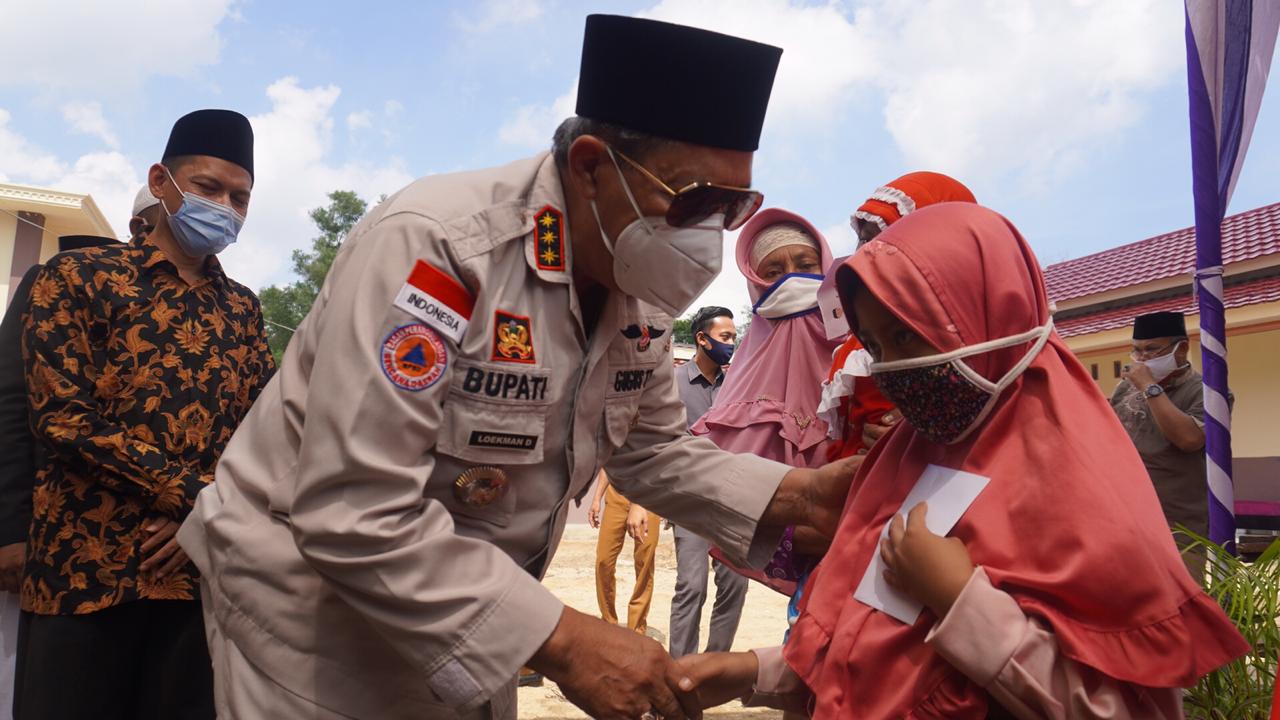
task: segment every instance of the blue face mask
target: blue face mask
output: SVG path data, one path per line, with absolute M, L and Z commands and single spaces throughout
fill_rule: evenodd
M 183 252 L 193 257 L 216 255 L 234 243 L 245 221 L 244 217 L 230 208 L 189 192 L 183 192 L 183 201 L 177 212 L 170 214 L 163 200 L 159 203 L 165 211 L 170 229 Z M 170 173 L 169 178 L 176 188 L 180 189 Z
M 736 345 L 720 342 L 708 336 L 704 336 L 710 345 L 710 348 L 703 347 L 704 353 L 714 362 L 721 366 L 729 364 L 734 353 Z

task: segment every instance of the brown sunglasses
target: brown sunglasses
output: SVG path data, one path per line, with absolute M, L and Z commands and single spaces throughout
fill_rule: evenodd
M 724 229 L 731 231 L 739 228 L 762 206 L 764 197 L 762 193 L 753 189 L 724 185 L 703 181 L 693 182 L 677 190 L 672 188 L 638 162 L 610 146 L 606 146 L 610 152 L 621 158 L 673 197 L 665 214 L 666 222 L 673 227 L 690 227 L 698 224 L 717 213 L 724 213 Z

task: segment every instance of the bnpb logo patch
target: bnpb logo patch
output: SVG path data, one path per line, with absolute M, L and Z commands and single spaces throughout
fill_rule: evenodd
M 383 342 L 380 353 L 380 361 L 384 373 L 397 387 L 416 392 L 431 387 L 444 375 L 448 362 L 447 348 L 436 332 L 423 323 L 417 322 L 399 327 L 392 331 Z

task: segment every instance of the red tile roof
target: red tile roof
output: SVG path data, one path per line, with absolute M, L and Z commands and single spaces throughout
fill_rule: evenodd
M 1057 321 L 1056 327 L 1059 334 L 1064 338 L 1100 332 L 1130 325 L 1135 316 L 1152 312 L 1171 311 L 1193 314 L 1199 312 L 1196 302 L 1190 294 L 1117 308 Z M 1280 300 L 1280 277 L 1268 277 L 1225 288 L 1225 308 L 1232 308 Z
M 1179 230 L 1076 259 L 1051 265 L 1043 270 L 1050 299 L 1058 302 L 1190 273 L 1195 267 L 1195 248 L 1194 227 Z M 1223 263 L 1233 263 L 1280 252 L 1280 202 L 1228 217 L 1223 224 Z

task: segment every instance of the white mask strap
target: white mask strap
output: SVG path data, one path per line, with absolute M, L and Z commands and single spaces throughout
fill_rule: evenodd
M 1051 317 L 1045 325 L 1036 327 L 1021 334 L 995 339 L 981 343 L 962 347 L 946 353 L 881 363 L 873 363 L 870 370 L 873 374 L 942 364 L 958 359 L 1020 344 L 1041 337 L 1037 350 L 1044 345 L 1055 326 Z
M 178 192 L 185 198 L 186 194 L 177 183 L 167 166 L 161 165 L 170 181 Z M 167 216 L 171 216 L 174 214 L 169 211 L 162 195 L 156 199 L 158 199 L 162 208 Z
M 625 193 L 635 213 L 647 230 L 652 233 L 653 229 L 641 211 L 636 201 L 614 152 L 610 146 L 606 144 L 606 149 L 618 175 Z
M 972 369 L 968 364 L 957 358 L 952 361 L 953 366 L 971 381 L 988 392 L 995 394 L 999 393 L 1025 371 L 1042 349 L 1050 337 L 1054 322 L 1050 319 L 1049 323 L 1036 330 L 1042 333 L 1033 347 L 1028 350 L 1020 361 L 995 383 L 991 382 Z
M 602 240 L 610 254 L 614 255 L 614 245 L 604 228 L 599 214 L 596 202 L 593 198 L 590 202 L 590 206 L 598 225 Z

